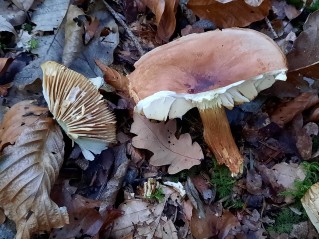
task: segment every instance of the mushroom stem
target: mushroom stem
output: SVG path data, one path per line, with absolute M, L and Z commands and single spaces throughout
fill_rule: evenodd
M 202 121 L 204 129 L 204 139 L 207 144 L 209 148 L 214 154 L 219 165 L 220 164 L 225 164 L 229 168 L 232 173 L 232 175 L 236 175 L 241 172 L 242 168 L 243 159 L 242 155 L 241 155 L 232 135 L 226 114 L 224 108 L 216 106 L 216 107 L 204 109 L 199 109 L 200 114 Z

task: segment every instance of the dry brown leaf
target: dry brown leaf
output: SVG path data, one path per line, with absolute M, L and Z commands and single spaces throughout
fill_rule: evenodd
M 3 224 L 5 222 L 6 218 L 5 213 L 4 215 L 4 211 L 1 207 L 0 210 L 0 224 Z
M 12 63 L 13 59 L 14 58 L 0 58 L 0 76 L 2 76 L 6 71 L 10 64 Z M 1 85 L 1 81 L 0 83 Z
M 67 66 L 71 65 L 71 64 L 80 53 L 83 45 L 82 37 L 84 33 L 84 29 L 82 25 L 77 21 L 75 20 L 77 19 L 79 15 L 85 15 L 85 14 L 81 9 L 76 6 L 71 4 L 69 7 L 66 17 L 65 32 L 65 42 L 63 50 L 62 60 L 64 65 Z
M 20 134 L 15 140 L 15 144 L 6 146 L 1 153 L 0 160 L 0 205 L 4 210 L 7 217 L 15 222 L 17 227 L 16 239 L 29 239 L 32 233 L 42 231 L 49 231 L 53 228 L 62 227 L 69 221 L 68 214 L 65 207 L 59 207 L 50 199 L 49 195 L 63 161 L 64 153 L 64 145 L 63 136 L 58 126 L 51 118 L 43 117 L 39 117 L 33 123 L 23 129 Z M 0 136 L 8 135 L 8 131 L 15 131 L 18 125 L 25 121 L 26 113 L 29 107 L 25 107 L 25 111 L 21 110 L 20 112 L 14 109 L 15 114 L 20 114 L 18 123 L 7 116 L 2 125 L 7 125 Z M 30 116 L 34 120 L 34 116 Z
M 318 30 L 319 22 L 319 11 L 317 11 L 311 14 L 310 14 L 303 26 L 303 30 L 294 42 L 293 49 L 287 56 L 289 71 L 293 74 L 297 74 L 299 73 L 303 75 L 311 78 L 315 78 L 319 79 L 319 44 L 317 44 L 319 40 L 319 28 Z
M 100 207 L 101 201 L 86 198 L 77 194 L 74 195 L 75 188 L 69 185 L 69 181 L 64 181 L 63 184 L 58 184 L 60 185 L 54 187 L 52 195 L 53 200 L 59 205 L 64 205 L 67 207 L 70 219 L 70 223 L 59 229 L 54 229 L 51 233 L 49 238 L 72 238 L 84 236 L 84 235 L 93 237 L 99 234 L 100 230 L 104 229 L 103 227 L 107 226 L 111 223 L 118 217 L 122 215 L 121 211 L 114 209 L 108 210 L 105 216 L 101 215 L 96 208 Z
M 21 101 L 13 106 L 4 116 L 0 129 L 0 152 L 3 148 L 9 144 L 13 145 L 18 137 L 24 130 L 32 125 L 38 121 L 40 115 L 46 116 L 48 112 L 47 108 L 37 106 L 33 104 L 33 101 Z
M 317 93 L 313 93 L 307 92 L 301 94 L 297 97 L 290 101 L 286 103 L 279 105 L 276 110 L 272 113 L 271 117 L 271 121 L 276 123 L 277 125 L 282 126 L 289 122 L 298 114 L 302 112 L 312 106 L 318 103 L 319 101 Z
M 196 210 L 193 210 L 192 218 L 190 223 L 192 235 L 196 238 L 209 238 L 214 237 L 218 235 L 218 238 L 229 238 L 235 234 L 232 230 L 241 225 L 238 220 L 230 211 L 224 210 L 221 216 L 216 215 L 210 208 L 209 206 L 205 206 L 205 212 L 206 214 L 204 218 L 199 218 Z
M 250 5 L 258 5 L 258 0 L 257 2 L 253 1 L 235 0 L 226 1 L 208 0 L 190 0 L 187 5 L 195 14 L 201 18 L 208 19 L 212 21 L 219 27 L 227 28 L 232 27 L 242 27 L 247 26 L 252 23 L 263 19 L 267 16 L 271 6 L 270 0 L 264 0 L 259 6 L 255 7 Z
M 157 26 L 157 34 L 156 38 L 159 43 L 164 42 L 168 42 L 170 37 L 171 37 L 175 30 L 176 24 L 176 20 L 175 16 L 179 2 L 179 0 L 141 0 L 145 6 L 146 6 L 155 14 Z
M 317 230 L 319 233 L 319 183 L 315 183 L 315 184 L 311 186 L 311 187 L 305 194 L 301 200 L 303 206 L 310 220 Z
M 24 11 L 28 11 L 32 5 L 34 1 L 35 0 L 12 0 L 13 3 L 20 9 Z
M 176 128 L 176 120 L 170 120 L 165 124 L 164 122 L 158 123 L 152 123 L 146 118 L 138 114 L 134 114 L 134 122 L 131 127 L 131 132 L 138 135 L 132 139 L 132 145 L 137 148 L 142 148 L 147 149 L 154 153 L 150 160 L 150 164 L 155 166 L 170 165 L 168 169 L 168 173 L 173 174 L 185 169 L 188 169 L 195 165 L 199 165 L 200 161 L 203 157 L 203 152 L 197 142 L 192 143 L 191 135 L 187 134 L 181 134 L 178 140 L 175 136 Z
M 175 199 L 177 194 L 174 190 L 169 188 L 165 186 L 161 186 L 166 197 L 162 201 L 158 203 L 152 204 L 146 200 L 136 199 L 127 200 L 120 205 L 118 209 L 122 210 L 124 213 L 123 217 L 121 217 L 115 220 L 113 230 L 111 236 L 115 238 L 122 238 L 134 232 L 134 238 L 144 238 L 148 239 L 157 238 L 176 238 L 177 233 L 173 226 L 166 217 L 167 216 L 162 215 L 166 201 L 170 197 Z M 162 237 L 163 228 L 169 228 L 169 233 L 173 233 L 168 237 Z M 176 199 L 176 203 L 181 204 L 180 200 Z

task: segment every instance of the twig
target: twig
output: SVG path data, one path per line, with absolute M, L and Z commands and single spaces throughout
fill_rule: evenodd
M 272 25 L 268 18 L 266 17 L 265 16 L 265 21 L 269 29 L 272 33 L 274 37 L 274 38 L 278 38 L 278 35 L 272 26 Z
M 118 22 L 125 30 L 131 39 L 134 43 L 140 55 L 140 56 L 144 55 L 144 51 L 141 46 L 134 34 L 132 32 L 126 24 L 121 18 L 117 12 L 113 10 L 113 8 L 104 0 L 103 1 L 107 9 Z

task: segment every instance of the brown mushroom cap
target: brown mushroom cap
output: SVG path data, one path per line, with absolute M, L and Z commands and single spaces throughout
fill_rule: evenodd
M 139 113 L 143 113 L 149 118 L 160 120 L 164 120 L 168 117 L 171 118 L 180 117 L 192 107 L 209 108 L 211 104 L 231 108 L 236 104 L 250 101 L 262 90 L 268 88 L 277 80 L 286 80 L 285 72 L 287 71 L 286 58 L 274 41 L 266 35 L 250 29 L 231 28 L 231 29 L 218 30 L 197 34 L 192 34 L 178 39 L 155 49 L 145 55 L 135 63 L 135 71 L 128 76 L 130 81 L 129 90 L 134 99 L 138 103 L 136 109 Z
M 83 155 L 90 160 L 95 159 L 92 153 L 99 154 L 110 143 L 115 141 L 116 137 L 116 123 L 114 115 L 108 108 L 97 88 L 84 76 L 62 65 L 52 61 L 48 61 L 41 65 L 43 72 L 43 93 L 49 109 L 59 124 L 70 138 L 76 142 L 81 147 Z

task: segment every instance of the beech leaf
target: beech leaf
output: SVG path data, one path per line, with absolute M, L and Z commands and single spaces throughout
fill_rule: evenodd
M 79 26 L 75 19 L 77 19 L 79 15 L 85 15 L 85 14 L 81 9 L 76 6 L 71 4 L 69 7 L 66 17 L 65 34 L 65 44 L 64 44 L 62 60 L 64 65 L 69 66 L 75 58 L 79 55 L 83 45 L 82 40 L 82 35 L 84 34 L 84 30 L 83 25 Z
M 271 121 L 282 127 L 283 126 L 287 123 L 291 121 L 296 115 L 300 113 L 314 105 L 318 103 L 319 101 L 317 93 L 313 93 L 307 92 L 301 94 L 292 100 L 286 103 L 284 103 L 278 106 L 276 110 L 272 113 L 271 117 Z
M 170 37 L 171 37 L 175 30 L 176 24 L 176 20 L 175 15 L 176 13 L 179 0 L 142 0 L 143 4 L 146 6 L 155 14 L 157 27 L 157 35 L 156 37 L 158 42 L 165 41 L 163 42 L 168 42 Z
M 0 206 L 4 209 L 6 216 L 16 223 L 17 231 L 16 238 L 26 239 L 30 238 L 32 233 L 40 231 L 49 231 L 53 228 L 61 227 L 69 222 L 68 214 L 65 207 L 59 207 L 50 199 L 49 195 L 52 187 L 56 179 L 64 157 L 64 145 L 63 136 L 59 127 L 53 119 L 41 116 L 38 116 L 36 121 L 24 128 L 19 136 L 15 139 L 15 144 L 6 146 L 0 154 Z M 4 124 L 8 124 L 0 135 L 1 142 L 9 130 L 17 128 L 16 122 L 21 124 L 23 121 L 18 122 L 5 116 L 1 126 L 2 129 Z M 14 112 L 20 115 L 17 119 L 23 119 L 29 108 L 25 106 L 26 111 L 21 110 L 17 111 L 14 107 L 9 110 L 7 114 Z M 35 116 L 30 116 L 34 119 Z
M 311 78 L 315 78 L 319 79 L 319 46 L 317 43 L 319 40 L 319 28 L 318 30 L 319 22 L 319 11 L 317 11 L 311 14 L 310 14 L 303 26 L 303 30 L 294 42 L 293 49 L 287 56 L 289 71 L 292 73 L 299 73 L 303 75 Z
M 174 174 L 182 170 L 190 168 L 195 165 L 199 165 L 200 161 L 203 157 L 203 153 L 201 148 L 197 142 L 192 143 L 191 137 L 188 133 L 180 135 L 179 139 L 175 138 L 176 126 L 176 120 L 170 120 L 165 124 L 164 122 L 158 123 L 152 123 L 144 117 L 134 113 L 134 122 L 131 128 L 131 132 L 138 135 L 132 139 L 132 145 L 137 148 L 142 148 L 147 149 L 154 153 L 150 160 L 150 164 L 155 166 L 170 165 L 167 171 L 171 174 Z
M 269 11 L 271 7 L 270 0 L 264 0 L 261 4 L 260 1 L 228 0 L 190 0 L 187 5 L 195 14 L 201 18 L 208 19 L 212 21 L 219 27 L 227 28 L 232 27 L 242 27 L 247 26 L 252 23 L 263 19 L 267 16 Z

